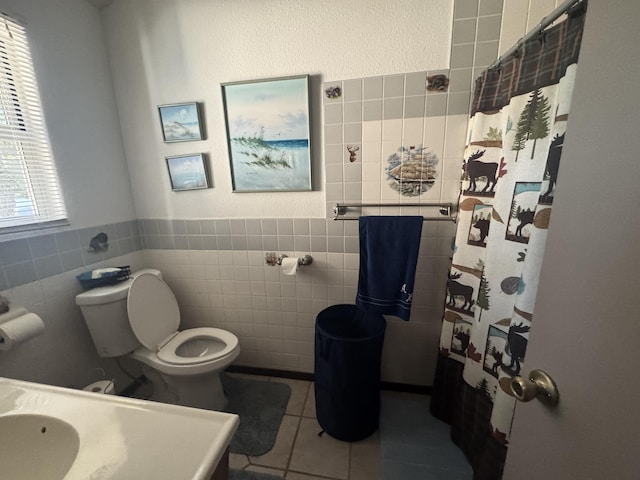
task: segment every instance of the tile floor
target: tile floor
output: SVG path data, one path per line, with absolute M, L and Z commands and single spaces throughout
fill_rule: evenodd
M 381 402 L 380 428 L 382 467 L 382 478 L 386 480 L 470 480 L 473 476 L 473 472 L 463 453 L 450 439 L 450 426 L 429 414 L 429 396 L 384 391 L 382 395 Z
M 230 467 L 279 476 L 287 480 L 467 480 L 473 477 L 472 471 L 462 452 L 449 439 L 449 426 L 431 416 L 429 412 L 429 397 L 425 395 L 383 391 L 381 397 L 380 427 L 378 432 L 359 442 L 346 442 L 337 440 L 326 434 L 318 436 L 321 429 L 316 419 L 313 382 L 276 377 L 240 374 L 234 375 L 257 380 L 265 380 L 286 383 L 291 387 L 291 396 L 273 448 L 263 456 L 230 455 Z M 133 396 L 148 399 L 150 384 L 144 384 Z
M 471 471 L 464 457 L 449 439 L 448 427 L 428 414 L 429 396 L 383 391 L 380 430 L 363 441 L 349 443 L 337 440 L 326 434 L 318 436 L 321 429 L 316 419 L 313 382 L 281 378 L 243 375 L 248 378 L 281 382 L 290 385 L 292 393 L 273 449 L 264 455 L 255 457 L 234 454 L 230 455 L 230 467 L 280 476 L 287 480 L 416 480 L 461 480 L 471 478 Z
M 230 454 L 230 468 L 247 470 L 281 476 L 287 480 L 381 480 L 381 462 L 379 433 L 375 434 L 362 441 L 350 443 L 337 440 L 326 434 L 317 436 L 322 429 L 316 420 L 314 391 L 312 382 L 282 378 L 242 375 L 248 378 L 275 381 L 288 384 L 291 388 L 291 396 L 272 450 L 261 456 L 256 457 L 234 454 Z

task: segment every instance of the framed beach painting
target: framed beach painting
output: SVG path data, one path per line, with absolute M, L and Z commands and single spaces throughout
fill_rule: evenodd
M 307 191 L 312 190 L 311 171 L 309 110 L 309 76 L 299 76 L 222 84 L 222 91 L 233 188 L 234 192 Z
M 171 185 L 173 191 L 180 191 L 202 189 L 209 188 L 209 181 L 204 154 L 193 154 L 189 155 L 183 155 L 166 157 L 166 161 L 168 169 Z
M 199 104 L 195 102 L 188 103 L 164 105 L 158 106 L 159 113 L 163 137 L 165 143 L 179 142 L 201 140 L 204 138 Z

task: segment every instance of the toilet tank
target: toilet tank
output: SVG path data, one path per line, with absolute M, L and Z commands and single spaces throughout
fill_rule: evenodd
M 142 273 L 152 273 L 161 279 L 161 271 L 154 269 L 143 269 L 132 274 L 132 278 L 114 285 L 95 288 L 76 295 L 76 303 L 80 308 L 99 356 L 104 357 L 115 357 L 125 355 L 140 347 L 140 343 L 135 336 L 130 326 L 127 311 L 127 297 L 130 286 L 134 278 Z

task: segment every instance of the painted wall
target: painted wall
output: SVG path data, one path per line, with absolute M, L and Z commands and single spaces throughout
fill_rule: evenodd
M 20 0 L 0 0 L 0 10 L 26 23 L 54 156 L 59 172 L 70 221 L 69 227 L 11 235 L 0 235 L 0 291 L 13 302 L 22 305 L 41 316 L 46 326 L 44 334 L 9 352 L 0 352 L 0 375 L 52 384 L 82 386 L 99 379 L 118 377 L 124 385 L 124 376 L 114 364 L 98 358 L 74 299 L 81 289 L 74 275 L 101 263 L 138 265 L 140 242 L 124 151 L 99 12 L 83 0 L 28 1 Z M 100 231 L 109 232 L 110 250 L 105 254 L 92 254 L 87 251 L 89 239 Z
M 384 207 L 351 208 L 346 216 L 371 215 L 423 215 L 429 218 L 441 218 L 438 208 L 408 207 L 409 203 L 457 202 L 460 188 L 461 167 L 474 71 L 480 71 L 496 60 L 500 33 L 502 2 L 489 0 L 477 1 L 457 0 L 454 9 L 449 67 L 360 78 L 328 80 L 323 84 L 326 212 L 329 218 L 336 203 L 360 203 L 388 205 Z M 423 225 L 410 322 L 388 316 L 382 362 L 383 380 L 430 386 L 433 376 L 455 228 L 452 222 L 428 220 Z M 430 181 L 402 187 L 386 173 L 399 157 L 426 160 L 431 166 Z M 344 232 L 345 266 L 348 253 L 358 253 L 357 222 L 344 220 L 326 224 L 331 232 Z M 343 302 L 353 302 L 357 286 L 358 256 L 353 254 L 355 270 L 343 275 Z M 449 78 L 445 89 L 425 88 L 437 74 Z M 343 94 L 338 98 L 327 96 L 324 90 L 340 88 Z M 334 249 L 337 238 L 329 238 L 329 250 Z M 357 148 L 355 161 L 351 161 L 350 149 Z
M 359 2 L 331 2 L 301 7 L 290 2 L 220 2 L 115 2 L 103 12 L 125 144 L 148 263 L 160 269 L 180 300 L 184 327 L 210 325 L 230 330 L 239 337 L 242 348 L 239 364 L 308 372 L 313 372 L 313 328 L 316 314 L 330 304 L 354 302 L 358 273 L 358 223 L 330 220 L 334 201 L 401 201 L 371 179 L 376 148 L 380 167 L 382 146 L 423 143 L 423 134 L 442 160 L 437 183 L 428 195 L 411 201 L 456 201 L 473 70 L 490 64 L 497 57 L 502 1 L 408 2 L 376 2 L 365 7 Z M 300 74 L 312 74 L 312 110 L 316 149 L 314 168 L 316 192 L 232 194 L 219 83 L 230 81 Z M 413 316 L 409 324 L 390 318 L 383 362 L 384 380 L 428 386 L 432 379 L 454 224 L 425 223 Z M 159 104 L 195 100 L 204 102 L 208 137 L 202 142 L 162 144 L 156 108 Z M 163 161 L 167 154 L 208 152 L 215 187 L 207 191 L 171 193 Z M 264 254 L 270 250 L 294 256 L 310 253 L 316 261 L 294 277 L 284 277 L 277 268 L 265 266 Z M 451 77 L 450 91 L 426 96 L 426 71 L 444 73 Z M 345 155 L 347 142 L 362 146 L 362 163 L 351 164 Z M 327 102 L 321 90 L 339 83 L 345 94 L 338 102 Z M 383 134 L 383 120 L 392 123 L 395 135 Z M 344 28 L 336 28 L 336 17 L 348 19 Z M 279 29 L 283 17 L 296 28 Z M 378 137 L 366 120 L 377 120 Z M 378 119 L 370 118 L 371 106 L 378 111 Z M 299 42 L 302 31 L 307 41 Z M 418 142 L 409 132 L 419 134 Z
M 353 302 L 357 281 L 358 259 L 357 222 L 338 222 L 327 217 L 333 202 L 348 199 L 351 191 L 359 198 L 371 199 L 371 169 L 349 169 L 342 144 L 326 134 L 327 112 L 323 112 L 322 83 L 338 81 L 346 88 L 372 81 L 403 80 L 402 102 L 422 96 L 414 82 L 429 71 L 447 71 L 451 79 L 449 93 L 425 100 L 424 131 L 437 134 L 444 167 L 435 199 L 455 200 L 465 129 L 464 113 L 474 76 L 497 57 L 502 13 L 502 0 L 461 0 L 428 4 L 409 0 L 371 4 L 332 2 L 300 7 L 288 2 L 240 2 L 164 1 L 115 2 L 100 13 L 105 34 L 104 44 L 96 12 L 79 0 L 19 2 L 0 2 L 27 17 L 49 48 L 65 38 L 66 54 L 90 45 L 94 53 L 77 52 L 78 64 L 65 57 L 66 70 L 53 72 L 51 82 L 67 96 L 46 96 L 45 111 L 82 119 L 65 131 L 52 127 L 52 143 L 75 151 L 73 171 L 82 171 L 89 179 L 88 195 L 75 173 L 62 169 L 64 192 L 83 199 L 80 214 L 67 231 L 43 234 L 26 241 L 0 242 L 0 291 L 47 318 L 52 326 L 44 337 L 5 355 L 0 374 L 58 384 L 80 384 L 96 379 L 96 369 L 114 367 L 96 358 L 73 298 L 79 289 L 74 275 L 99 265 L 127 264 L 160 268 L 179 299 L 183 315 L 182 328 L 203 325 L 221 326 L 237 333 L 243 348 L 240 364 L 312 372 L 314 315 L 327 305 Z M 312 120 L 317 148 L 314 159 L 315 192 L 232 194 L 220 92 L 220 82 L 303 73 L 312 74 Z M 454 224 L 434 222 L 424 225 L 418 276 L 421 294 L 410 323 L 390 320 L 382 376 L 388 381 L 425 385 L 431 384 Z M 205 103 L 206 141 L 164 145 L 155 108 L 158 104 L 197 100 Z M 166 155 L 208 152 L 213 173 L 212 190 L 171 193 L 164 163 Z M 294 255 L 311 253 L 316 261 L 293 277 L 282 276 L 276 267 L 265 266 L 264 255 L 268 250 Z M 112 179 L 129 181 L 121 160 L 123 144 L 134 192 L 120 208 L 121 196 L 110 202 L 106 195 Z M 87 255 L 86 240 L 103 229 L 114 239 L 106 255 Z M 88 112 L 64 86 L 70 81 L 93 107 Z M 92 142 L 105 148 L 82 148 L 95 154 L 93 158 L 79 157 L 75 146 Z M 332 123 L 344 129 L 353 117 L 334 117 Z M 95 215 L 94 190 L 100 197 L 104 215 Z M 56 361 L 68 348 L 72 351 L 69 362 Z M 54 63 L 58 51 L 48 52 L 46 66 Z M 50 350 L 42 355 L 40 342 L 48 342 Z M 107 77 L 113 75 L 115 102 Z M 106 75 L 105 42 L 110 63 Z M 121 127 L 123 141 L 112 126 Z M 116 103 L 119 116 L 114 123 Z
M 447 67 L 451 32 L 452 3 L 445 0 L 429 1 L 405 0 L 361 2 L 353 1 L 295 2 L 280 0 L 265 2 L 253 0 L 211 2 L 204 0 L 180 1 L 141 0 L 134 2 L 117 0 L 102 12 L 124 140 L 132 181 L 138 218 L 183 219 L 222 217 L 254 218 L 271 217 L 324 217 L 321 115 L 322 104 L 318 92 L 322 79 L 349 78 Z M 313 167 L 315 191 L 307 193 L 232 194 L 220 84 L 226 82 L 293 75 L 308 74 L 313 75 L 312 121 L 316 146 Z M 208 138 L 201 142 L 163 144 L 159 127 L 157 105 L 199 100 L 204 103 Z M 170 192 L 164 156 L 205 151 L 210 156 L 214 188 L 204 192 Z
M 361 19 L 356 28 L 335 29 L 335 12 L 326 5 L 302 12 L 284 2 L 257 7 L 253 2 L 212 13 L 208 4 L 183 2 L 117 3 L 102 12 L 125 145 L 136 197 L 137 223 L 121 222 L 39 236 L 29 240 L 0 243 L 5 293 L 37 312 L 53 312 L 48 317 L 74 318 L 83 343 L 88 339 L 72 300 L 78 288 L 73 275 L 99 264 L 119 264 L 143 246 L 143 264 L 160 268 L 176 293 L 183 312 L 183 326 L 217 325 L 239 334 L 243 347 L 242 364 L 312 372 L 313 326 L 316 313 L 332 303 L 353 303 L 357 279 L 358 257 L 356 224 L 325 219 L 325 200 L 338 200 L 325 188 L 323 148 L 317 149 L 314 161 L 316 191 L 307 193 L 261 194 L 231 194 L 221 109 L 215 99 L 221 81 L 310 72 L 315 75 L 313 109 L 317 146 L 323 144 L 321 85 L 324 76 L 365 81 L 359 75 L 405 76 L 401 73 L 448 66 L 452 8 L 425 11 L 416 2 L 384 3 L 373 9 L 334 4 L 341 17 Z M 385 380 L 428 385 L 431 379 L 448 256 L 452 229 L 434 224 L 425 229 L 419 277 L 424 294 L 416 304 L 416 321 L 397 323 L 389 329 L 384 372 Z M 482 58 L 485 65 L 492 59 L 486 48 L 473 53 L 476 31 L 486 35 L 488 19 L 477 20 L 481 27 L 460 28 L 460 19 L 494 16 L 501 8 L 500 1 L 485 1 L 483 9 L 462 0 L 456 6 L 457 38 L 453 39 L 452 95 L 458 108 L 468 102 L 471 67 Z M 208 140 L 191 144 L 162 144 L 158 126 L 156 104 L 187 100 L 204 101 Z M 214 189 L 209 191 L 170 193 L 163 157 L 202 143 L 212 159 Z M 267 18 L 277 25 L 281 12 L 280 7 L 318 37 L 310 47 L 298 42 L 299 32 L 254 30 L 267 38 L 257 38 L 236 32 L 233 48 L 209 28 L 194 28 L 204 21 L 243 26 L 253 18 Z M 9 364 L 2 373 L 61 384 L 77 383 L 87 372 L 68 370 L 63 380 L 55 368 L 30 369 L 26 360 L 37 353 L 36 342 L 8 355 L 23 362 Z M 277 251 L 288 254 L 313 253 L 314 266 L 291 279 L 264 264 L 264 251 Z M 85 252 L 88 238 L 104 229 L 113 240 L 108 254 L 94 257 Z M 185 25 L 182 42 L 198 46 L 178 53 L 163 32 L 171 31 L 176 21 Z M 410 23 L 418 10 L 430 21 L 413 26 L 411 35 L 388 38 L 387 29 L 396 30 Z M 448 119 L 452 145 L 463 132 L 463 121 Z M 63 301 L 51 292 L 51 282 L 65 287 L 68 297 Z M 336 192 L 336 158 L 332 158 L 331 191 Z M 277 61 L 262 63 L 267 43 Z M 185 62 L 180 74 L 172 67 L 174 61 Z M 181 98 L 174 97 L 176 91 L 194 91 Z M 372 32 L 367 42 L 359 41 L 365 32 Z M 137 255 L 126 263 L 141 265 Z M 309 50 L 291 55 L 292 47 Z M 352 176 L 339 188 L 345 192 Z M 227 71 L 219 78 L 213 78 L 219 71 Z M 38 366 L 51 357 L 43 355 Z M 51 28 L 53 36 L 64 34 Z M 455 172 L 448 185 L 455 185 Z M 83 348 L 91 353 L 91 343 Z
M 36 0 L 0 0 L 0 10 L 26 23 L 50 140 L 63 191 L 71 228 L 76 229 L 136 219 L 110 72 L 102 31 L 99 12 L 85 1 L 79 0 L 40 1 Z

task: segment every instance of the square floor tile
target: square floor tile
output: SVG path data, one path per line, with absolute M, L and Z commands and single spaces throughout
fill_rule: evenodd
M 293 472 L 288 472 L 285 478 L 287 480 L 327 480 L 323 477 L 320 477 Z
M 273 448 L 265 454 L 260 456 L 253 456 L 249 457 L 250 464 L 280 469 L 285 469 L 290 457 L 300 417 L 296 416 L 284 415 Z
M 347 479 L 349 472 L 349 444 L 335 439 L 327 434 L 317 435 L 322 429 L 314 418 L 301 418 L 300 426 L 291 457 L 289 469 L 296 472 L 301 472 L 338 479 Z
M 304 408 L 311 382 L 307 381 L 284 378 L 276 377 L 271 377 L 269 381 L 284 383 L 290 386 L 291 390 L 291 394 L 285 414 L 301 416 Z
M 408 479 L 433 480 L 468 480 L 472 477 L 472 473 L 465 473 L 457 471 L 445 470 L 419 464 L 407 463 L 383 460 L 383 475 L 385 479 L 394 480 Z
M 249 472 L 261 473 L 270 475 L 278 477 L 283 477 L 285 472 L 284 470 L 279 469 L 275 469 L 269 468 L 252 465 L 244 469 Z
M 392 392 L 383 392 L 380 423 L 380 446 L 382 458 L 382 472 L 385 479 L 419 478 L 426 480 L 454 480 L 471 478 L 472 470 L 462 451 L 450 441 L 450 426 L 432 416 L 429 411 L 430 396 Z
M 382 472 L 381 465 L 381 453 L 379 431 L 360 441 L 351 444 L 350 465 L 350 480 L 380 480 Z
M 315 393 L 315 389 L 313 384 L 311 384 L 307 397 L 306 401 L 302 415 L 305 417 L 316 418 L 316 412 Z
M 246 468 L 250 464 L 247 456 L 240 454 L 229 453 L 229 468 L 236 469 L 240 470 Z

